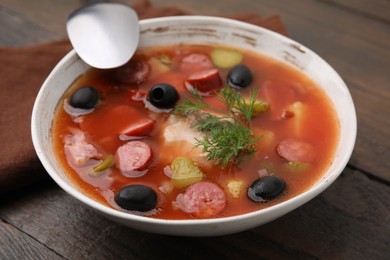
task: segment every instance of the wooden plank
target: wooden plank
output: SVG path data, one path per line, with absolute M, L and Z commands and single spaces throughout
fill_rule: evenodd
M 62 258 L 54 252 L 35 240 L 35 239 L 24 233 L 12 226 L 2 221 L 0 221 L 0 259 L 48 259 L 53 260 Z
M 371 17 L 371 18 L 379 20 L 388 23 L 390 20 L 390 1 L 386 0 L 378 0 L 374 1 L 366 0 L 320 0 L 336 5 L 337 8 L 345 8 L 352 11 L 356 12 L 362 15 Z
M 24 0 L 1 0 L 0 5 L 3 9 L 7 9 L 11 11 L 15 14 L 17 14 L 25 20 L 28 21 L 38 27 L 57 36 L 57 40 L 66 37 L 66 21 L 69 14 L 74 10 L 82 6 L 83 2 L 82 0 L 60 0 L 56 1 L 44 0 L 35 0 L 28 3 Z M 19 27 L 19 29 L 23 29 L 23 27 Z M 26 22 L 25 26 L 29 24 Z
M 12 46 L 14 47 L 30 45 L 46 41 L 51 41 L 60 38 L 58 34 L 50 32 L 30 21 L 25 19 L 25 17 L 17 13 L 2 6 L 0 6 L 0 46 Z
M 390 140 L 388 137 L 390 132 L 390 120 L 388 120 L 390 112 L 390 95 L 389 91 L 380 90 L 374 86 L 369 90 L 358 85 L 353 84 L 347 80 L 346 84 L 350 87 L 356 108 L 358 117 L 358 127 L 357 138 L 353 154 L 349 163 L 363 169 L 370 174 L 379 177 L 388 182 L 390 181 L 390 176 L 389 172 L 390 166 L 389 154 Z M 386 85 L 390 87 L 390 82 Z
M 129 258 L 188 258 L 195 259 L 201 256 L 232 258 L 287 258 L 292 256 L 302 259 L 320 258 L 325 259 L 385 259 L 390 257 L 390 247 L 388 247 L 388 235 L 390 231 L 390 214 L 388 186 L 369 179 L 361 172 L 346 169 L 341 177 L 324 193 L 305 205 L 285 216 L 273 222 L 251 230 L 233 235 L 209 238 L 188 238 L 172 237 L 146 233 L 121 226 L 102 217 L 75 200 L 51 183 L 29 190 L 14 197 L 1 200 L 0 217 L 15 227 L 64 257 L 74 259 L 87 258 L 98 258 L 111 259 L 125 256 Z M 7 247 L 13 248 L 9 241 Z M 373 223 L 373 219 L 379 220 Z
M 279 220 L 257 230 L 259 235 L 266 235 L 269 240 L 282 241 L 289 246 L 323 259 L 389 259 L 390 253 L 388 235 L 390 231 L 390 212 L 388 186 L 370 181 L 367 177 L 359 172 L 347 169 L 335 183 L 319 197 L 286 217 L 284 221 Z M 280 229 L 284 232 L 275 232 L 275 229 Z M 304 233 L 301 237 L 298 233 Z

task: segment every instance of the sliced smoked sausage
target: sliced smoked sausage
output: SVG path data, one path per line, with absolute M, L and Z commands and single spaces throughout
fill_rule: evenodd
M 209 182 L 198 182 L 189 186 L 188 186 L 184 194 L 179 194 L 176 199 L 177 204 L 178 208 L 187 213 L 189 213 L 193 216 L 197 218 L 208 218 L 213 217 L 217 215 L 225 208 L 226 202 L 226 197 L 224 191 L 217 185 L 213 183 Z
M 150 161 L 152 155 L 152 151 L 149 145 L 142 141 L 132 141 L 123 145 L 118 148 L 115 154 L 115 161 L 116 167 L 120 169 L 121 173 L 129 177 L 138 177 L 140 173 L 136 171 L 141 171 L 146 169 Z
M 315 158 L 315 150 L 313 146 L 309 143 L 298 138 L 291 137 L 281 141 L 277 146 L 276 150 L 279 155 L 280 156 L 291 162 L 299 162 L 308 163 L 312 162 Z
M 204 70 L 199 72 L 193 73 L 189 75 L 186 81 L 186 85 L 187 89 L 191 90 L 191 88 L 195 88 L 196 89 L 202 93 L 209 93 L 215 90 L 222 88 L 222 80 L 220 76 L 219 71 L 216 69 L 207 69 L 209 70 Z
M 183 57 L 180 64 L 180 70 L 186 73 L 192 73 L 200 71 L 207 69 L 214 68 L 214 66 L 211 60 L 207 55 L 198 53 L 192 53 Z

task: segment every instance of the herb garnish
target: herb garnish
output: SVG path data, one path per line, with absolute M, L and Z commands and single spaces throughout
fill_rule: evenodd
M 202 147 L 202 149 L 207 155 L 207 160 L 213 160 L 222 165 L 226 165 L 230 163 L 236 164 L 249 157 L 256 151 L 256 143 L 258 139 L 253 134 L 251 127 L 252 124 L 251 119 L 254 113 L 254 106 L 259 89 L 252 89 L 249 100 L 243 98 L 240 93 L 228 86 L 223 88 L 216 94 L 218 99 L 226 106 L 227 110 L 218 109 L 207 103 L 197 90 L 192 90 L 191 95 L 192 99 L 184 98 L 176 107 L 175 113 L 185 116 L 200 112 L 207 114 L 194 122 L 193 127 L 206 134 L 203 139 L 196 139 L 196 147 Z M 204 110 L 216 112 L 222 116 L 217 116 Z

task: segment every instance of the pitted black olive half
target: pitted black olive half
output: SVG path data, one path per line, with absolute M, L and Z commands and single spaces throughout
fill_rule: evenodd
M 234 88 L 241 89 L 246 87 L 250 85 L 253 79 L 252 73 L 248 67 L 242 64 L 239 64 L 234 67 L 230 70 L 228 74 L 227 79 L 229 85 Z
M 179 98 L 179 95 L 177 91 L 172 85 L 165 83 L 161 83 L 156 85 L 151 88 L 148 94 L 148 99 L 151 104 L 158 108 L 165 109 L 169 109 L 174 107 Z
M 265 176 L 253 182 L 251 186 L 248 188 L 248 192 L 247 193 L 249 198 L 254 201 L 257 202 L 264 202 L 274 198 L 282 193 L 285 189 L 285 182 L 281 179 L 277 177 L 273 176 Z
M 157 202 L 157 193 L 151 188 L 144 185 L 140 185 L 130 185 L 126 186 L 117 192 L 114 199 L 118 206 L 124 209 L 143 212 L 146 212 L 156 208 Z
M 98 104 L 99 98 L 99 93 L 96 88 L 89 86 L 85 86 L 80 88 L 73 92 L 70 98 L 69 104 L 73 107 L 75 108 L 88 109 L 94 108 Z

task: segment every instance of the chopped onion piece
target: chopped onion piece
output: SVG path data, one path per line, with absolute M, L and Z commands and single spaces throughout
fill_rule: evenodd
M 173 109 L 174 108 L 166 109 L 161 109 L 156 107 L 150 103 L 147 99 L 148 98 L 144 98 L 143 101 L 146 108 L 153 112 L 160 113 L 168 113 L 172 111 Z
M 170 193 L 173 189 L 174 188 L 172 183 L 168 181 L 164 182 L 163 182 L 161 186 L 158 187 L 158 188 L 160 191 L 161 192 L 165 194 L 166 194 Z
M 143 101 L 147 95 L 145 92 L 138 92 L 140 91 L 137 92 L 133 95 L 131 97 L 132 100 L 137 101 Z
M 258 170 L 259 177 L 264 177 L 269 175 L 267 169 L 263 168 L 263 169 Z
M 82 115 L 85 115 L 90 113 L 94 111 L 95 109 L 96 108 L 87 109 L 75 108 L 70 105 L 67 101 L 67 99 L 65 99 L 64 102 L 64 109 L 66 113 L 67 113 L 74 118 L 76 118 Z
M 143 139 L 146 137 L 140 136 L 130 136 L 122 134 L 120 136 L 119 134 L 119 138 L 121 141 L 125 141 L 138 140 Z
M 213 96 L 215 94 L 215 90 L 213 91 L 202 92 L 195 88 L 189 83 L 186 80 L 185 85 L 186 89 L 191 93 L 198 92 L 200 96 L 206 96 L 204 97 Z
M 170 166 L 166 166 L 165 168 L 164 166 L 164 173 L 167 177 L 172 178 L 173 174 L 173 172 Z
M 142 171 L 135 170 L 130 172 L 121 172 L 122 175 L 128 178 L 136 178 L 144 176 L 148 171 L 148 169 L 144 170 L 140 170 Z

